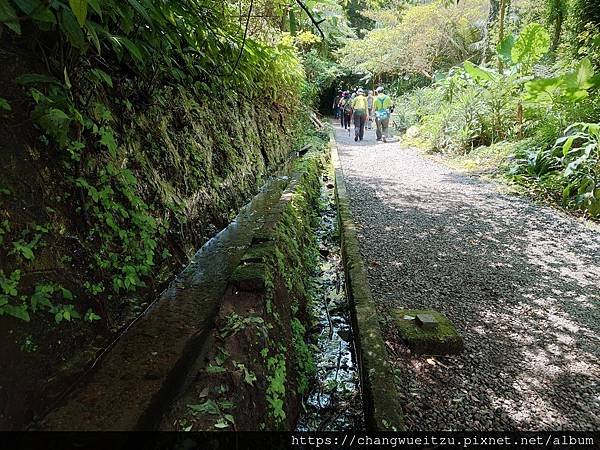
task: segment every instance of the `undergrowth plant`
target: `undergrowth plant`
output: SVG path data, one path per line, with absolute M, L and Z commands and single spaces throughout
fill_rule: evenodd
M 562 193 L 562 201 L 565 206 L 581 209 L 593 217 L 600 216 L 600 124 L 594 123 L 576 123 L 566 129 L 563 136 L 559 138 L 553 146 L 547 149 L 526 150 L 517 155 L 516 163 L 510 171 L 511 176 L 518 181 L 526 182 L 532 180 L 551 191 Z
M 0 237 L 3 247 L 10 249 L 4 261 L 3 288 L 0 298 L 0 312 L 27 321 L 38 311 L 45 310 L 58 322 L 82 318 L 93 321 L 106 316 L 105 302 L 132 293 L 147 286 L 161 264 L 172 257 L 167 243 L 171 227 L 185 228 L 186 218 L 184 205 L 170 204 L 167 211 L 158 210 L 159 203 L 144 190 L 138 161 L 133 157 L 126 132 L 136 112 L 146 108 L 171 108 L 163 92 L 183 90 L 200 104 L 211 97 L 219 115 L 244 101 L 251 103 L 256 99 L 273 110 L 284 126 L 283 116 L 298 117 L 304 113 L 300 95 L 306 91 L 304 71 L 294 46 L 284 41 L 267 44 L 241 34 L 238 21 L 230 19 L 237 8 L 227 2 L 218 7 L 210 0 L 176 1 L 138 0 L 0 0 L 0 37 L 15 45 L 39 49 L 46 71 L 20 75 L 14 82 L 28 91 L 33 105 L 31 116 L 39 131 L 40 159 L 62 175 L 56 182 L 61 192 L 48 207 L 49 217 L 57 217 L 56 207 L 72 211 L 74 229 L 69 229 L 64 223 L 48 225 L 43 223 L 18 224 L 1 215 Z M 85 279 L 76 281 L 86 298 L 77 299 L 72 288 L 49 278 L 33 287 L 22 278 L 36 260 L 38 249 L 47 245 L 46 234 L 62 235 L 77 234 L 77 245 L 83 254 Z M 0 97 L 0 115 L 11 114 L 11 103 Z M 1 186 L 0 197 L 8 199 L 14 194 Z M 71 263 L 71 256 L 63 254 L 61 261 Z M 225 136 L 223 144 L 229 144 L 229 136 Z

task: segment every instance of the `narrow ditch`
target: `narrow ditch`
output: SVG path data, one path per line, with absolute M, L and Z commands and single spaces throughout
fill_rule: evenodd
M 344 272 L 342 262 L 334 189 L 330 176 L 324 175 L 322 179 L 320 221 L 316 233 L 320 256 L 312 281 L 313 301 L 310 307 L 314 325 L 311 330 L 311 342 L 314 351 L 313 355 L 317 371 L 313 385 L 304 399 L 303 408 L 296 429 L 298 431 L 336 431 L 365 429 L 359 375 L 351 323 L 349 300 L 346 294 Z

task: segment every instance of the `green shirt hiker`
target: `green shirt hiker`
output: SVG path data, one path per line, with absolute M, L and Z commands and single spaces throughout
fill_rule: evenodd
M 392 101 L 390 97 L 383 93 L 379 93 L 375 99 L 374 103 L 374 107 L 377 117 L 381 119 L 389 118 L 390 113 L 390 109 L 392 105 Z
M 379 86 L 376 91 L 378 94 L 374 101 L 374 107 L 377 127 L 376 131 L 377 141 L 383 140 L 383 142 L 387 142 L 389 121 L 391 113 L 391 109 L 393 104 L 392 99 L 387 95 L 383 93 L 383 87 Z

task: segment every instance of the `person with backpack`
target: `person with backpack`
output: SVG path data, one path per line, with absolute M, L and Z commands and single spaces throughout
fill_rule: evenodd
M 350 98 L 350 93 L 346 91 L 343 98 L 341 102 L 342 108 L 342 125 L 344 129 L 350 129 L 350 123 L 352 115 L 352 102 Z
M 339 103 L 342 97 L 342 93 L 340 90 L 336 95 L 333 101 L 333 104 L 332 108 L 334 113 L 335 119 L 340 119 L 340 112 Z
M 376 130 L 377 141 L 387 142 L 389 122 L 393 106 L 391 98 L 384 93 L 384 88 L 380 86 L 376 89 L 377 95 L 374 101 L 374 105 L 376 124 L 377 129 Z
M 370 131 L 372 129 L 373 115 L 373 104 L 374 100 L 373 91 L 369 89 L 367 98 L 368 108 L 367 127 Z
M 367 97 L 365 97 L 364 92 L 360 87 L 356 93 L 355 97 L 352 101 L 352 108 L 354 116 L 355 134 L 354 142 L 359 140 L 362 141 L 364 136 L 364 130 L 366 122 L 368 110 L 368 104 Z

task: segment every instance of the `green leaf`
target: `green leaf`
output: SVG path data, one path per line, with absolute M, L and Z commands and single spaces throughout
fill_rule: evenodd
M 71 119 L 70 118 L 65 112 L 61 110 L 56 108 L 52 108 L 45 114 L 45 118 L 55 122 L 63 122 L 68 121 Z
M 206 372 L 210 374 L 215 374 L 222 373 L 226 372 L 226 369 L 222 367 L 209 365 L 209 366 L 206 367 Z
M 19 21 L 16 12 L 12 6 L 10 5 L 8 0 L 0 0 L 0 23 L 5 25 L 16 33 L 21 35 L 21 30 Z
M 30 17 L 35 20 L 49 24 L 56 24 L 56 18 L 53 12 L 50 8 L 45 7 L 41 9 L 36 9 Z
M 16 83 L 24 85 L 48 83 L 52 84 L 61 85 L 61 82 L 57 78 L 50 76 L 41 74 L 29 73 L 15 78 Z
M 244 381 L 248 384 L 252 386 L 257 379 L 256 376 L 252 371 L 248 371 L 246 370 L 244 374 Z
M 505 37 L 496 47 L 498 55 L 507 63 L 512 63 L 512 57 L 511 53 L 515 42 L 515 37 L 511 34 Z
M 204 403 L 198 404 L 187 405 L 190 410 L 195 413 L 203 413 L 215 415 L 219 414 L 219 408 L 216 403 L 212 400 L 206 400 Z
M 571 136 L 567 138 L 562 148 L 563 156 L 566 156 L 571 148 L 573 143 L 575 139 L 575 136 Z
M 594 75 L 594 69 L 591 62 L 588 58 L 584 58 L 579 64 L 576 70 L 576 76 L 577 86 L 581 89 L 589 89 L 594 85 L 591 81 Z
M 70 7 L 78 22 L 81 28 L 85 23 L 87 15 L 87 0 L 69 0 Z
M 4 311 L 9 315 L 22 320 L 26 322 L 30 322 L 30 316 L 25 306 L 21 305 L 17 306 L 7 304 L 3 306 Z
M 113 158 L 116 156 L 117 144 L 114 137 L 112 130 L 108 129 L 104 129 L 101 133 L 101 138 L 100 143 L 106 146 L 110 153 Z
M 214 427 L 218 429 L 221 429 L 228 428 L 230 425 L 222 419 L 221 420 L 216 423 L 215 423 Z
M 489 70 L 476 66 L 470 61 L 465 61 L 463 65 L 466 72 L 476 81 L 493 81 L 496 74 Z
M 73 295 L 70 290 L 67 289 L 63 287 L 60 287 L 61 290 L 63 298 L 67 300 L 73 300 Z
M 82 48 L 85 43 L 84 35 L 76 19 L 71 10 L 67 9 L 63 9 L 61 19 L 61 27 L 71 45 L 77 48 Z
M 22 256 L 28 260 L 33 260 L 34 258 L 34 254 L 31 248 L 25 245 L 23 245 L 18 242 L 13 242 L 13 245 L 16 251 L 18 251 Z
M 28 15 L 30 15 L 36 8 L 40 7 L 40 0 L 13 0 L 13 1 L 21 11 Z
M 562 81 L 559 76 L 554 78 L 540 79 L 533 80 L 525 83 L 525 89 L 527 93 L 525 100 L 533 102 L 552 102 L 557 94 L 559 94 L 562 83 Z
M 100 55 L 101 51 L 100 41 L 94 25 L 90 20 L 88 20 L 85 25 L 85 30 L 87 31 L 89 40 L 90 40 Z
M 11 111 L 12 109 L 10 105 L 7 100 L 1 97 L 0 98 L 0 109 L 6 110 L 7 111 Z
M 132 57 L 136 60 L 141 63 L 143 59 L 140 49 L 130 40 L 124 37 L 120 37 L 119 40 L 127 49 Z
M 295 15 L 293 10 L 291 8 L 289 11 L 289 20 L 290 32 L 292 36 L 296 36 L 297 26 Z
M 537 23 L 530 23 L 523 29 L 511 50 L 511 57 L 514 62 L 530 65 L 535 63 L 545 54 L 550 50 L 550 36 L 543 26 Z
M 90 309 L 88 309 L 84 317 L 84 320 L 90 322 L 92 322 L 96 320 L 100 320 L 101 318 L 100 316 L 96 314 Z
M 91 72 L 95 75 L 97 79 L 104 81 L 106 84 L 112 88 L 113 86 L 112 78 L 107 73 L 100 69 L 92 69 Z
M 89 6 L 101 17 L 102 17 L 102 13 L 100 5 L 98 1 L 99 0 L 88 0 Z
M 151 18 L 145 8 L 136 0 L 127 0 L 130 5 L 142 16 L 147 23 L 147 24 L 152 26 L 153 22 Z

